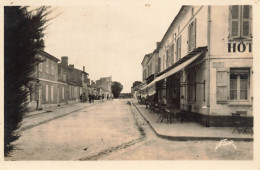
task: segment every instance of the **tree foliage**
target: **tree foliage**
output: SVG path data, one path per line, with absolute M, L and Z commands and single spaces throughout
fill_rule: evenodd
M 27 86 L 34 79 L 32 75 L 34 71 L 36 63 L 38 62 L 36 55 L 37 51 L 44 47 L 44 43 L 43 39 L 47 21 L 46 16 L 51 12 L 49 7 L 41 7 L 29 12 L 27 7 L 13 6 L 5 6 L 4 9 L 4 152 L 6 157 L 11 152 L 14 147 L 11 143 L 20 137 L 20 135 L 17 131 L 21 124 L 24 115 L 27 111 L 27 97 L 29 92 Z
M 121 91 L 122 91 L 123 87 L 123 86 L 120 82 L 114 81 L 111 88 L 112 88 L 112 92 L 115 98 L 118 98 Z
M 143 83 L 140 81 L 136 81 L 133 83 L 133 87 L 135 87 Z

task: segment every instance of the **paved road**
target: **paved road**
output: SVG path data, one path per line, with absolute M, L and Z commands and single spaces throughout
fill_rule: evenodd
M 171 141 L 163 139 L 157 137 L 148 125 L 134 108 L 128 105 L 126 100 L 113 100 L 78 110 L 61 118 L 55 119 L 23 131 L 21 138 L 16 143 L 20 150 L 16 150 L 11 157 L 6 158 L 6 160 L 220 160 L 249 160 L 253 158 L 253 142 L 234 142 L 234 145 L 222 146 L 215 150 L 218 141 Z M 38 115 L 40 119 L 43 115 Z

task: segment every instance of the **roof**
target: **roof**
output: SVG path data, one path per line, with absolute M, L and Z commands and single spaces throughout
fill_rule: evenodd
M 61 61 L 59 59 L 55 57 L 44 51 L 40 50 L 39 52 L 38 50 L 38 54 L 40 54 L 56 62 Z
M 189 6 L 186 5 L 182 6 L 180 10 L 177 15 L 176 15 L 174 19 L 168 28 L 161 41 L 161 42 L 157 48 L 158 51 L 162 46 L 163 43 L 164 45 L 165 40 L 167 35 L 175 25 L 175 24 L 180 16 L 182 15 L 186 7 L 187 7 Z
M 141 64 L 143 65 L 146 59 L 147 58 L 148 58 L 147 61 L 149 61 L 153 54 L 154 53 L 150 53 L 145 55 Z

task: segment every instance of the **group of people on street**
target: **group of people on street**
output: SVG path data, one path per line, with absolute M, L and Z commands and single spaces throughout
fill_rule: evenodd
M 81 102 L 85 103 L 87 100 L 87 95 L 84 93 L 83 92 L 80 96 L 80 98 Z M 95 95 L 88 95 L 88 100 L 90 104 L 91 102 L 94 103 Z
M 105 96 L 103 93 L 102 96 L 96 96 L 92 94 L 93 95 L 89 94 L 88 97 L 89 104 L 90 103 L 94 103 L 95 98 L 96 99 L 100 99 L 98 100 L 104 101 L 105 97 Z M 85 93 L 82 93 L 80 96 L 80 98 L 81 102 L 85 103 L 87 101 L 87 97 Z M 108 93 L 106 97 L 108 101 L 109 100 L 113 100 L 113 99 L 112 95 L 111 98 Z

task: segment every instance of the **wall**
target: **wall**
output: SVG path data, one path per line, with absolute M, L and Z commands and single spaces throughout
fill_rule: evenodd
M 253 115 L 252 111 L 253 101 L 253 75 L 252 71 L 253 63 L 253 53 L 249 52 L 248 48 L 243 52 L 229 52 L 228 49 L 228 43 L 239 43 L 242 41 L 245 43 L 252 42 L 252 39 L 237 39 L 237 40 L 229 38 L 229 6 L 212 6 L 211 11 L 212 20 L 211 25 L 211 32 L 210 36 L 211 36 L 210 67 L 210 79 L 211 77 L 210 85 L 211 89 L 210 94 L 210 114 L 215 116 L 224 115 L 230 116 L 234 112 L 237 110 L 243 110 L 247 111 L 249 115 Z M 228 99 L 226 103 L 219 104 L 216 99 L 217 97 L 217 83 L 216 79 L 217 69 L 227 69 L 229 77 L 229 72 L 230 68 L 244 68 L 250 68 L 250 85 L 248 101 L 246 102 L 239 102 L 235 103 Z M 228 78 L 227 82 L 228 86 L 227 90 L 229 97 L 230 83 Z

